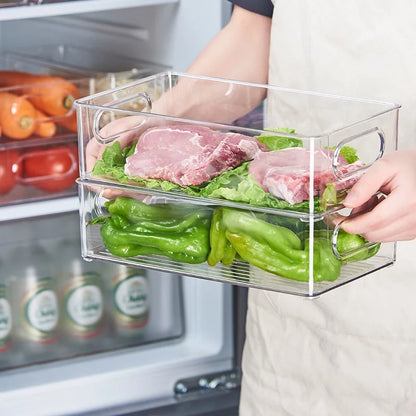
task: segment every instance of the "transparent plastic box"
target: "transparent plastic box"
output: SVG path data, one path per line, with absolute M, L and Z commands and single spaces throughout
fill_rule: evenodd
M 97 49 L 90 49 L 68 44 L 60 44 L 58 45 L 43 45 L 37 48 L 28 50 L 19 50 L 18 57 L 39 65 L 46 63 L 56 69 L 60 68 L 67 73 L 71 72 L 73 73 L 88 74 L 90 78 L 89 91 L 89 95 L 102 91 L 117 87 L 123 84 L 170 69 L 165 65 L 114 53 L 110 53 Z
M 247 286 L 306 296 L 316 296 L 395 262 L 395 244 L 370 243 L 360 236 L 347 235 L 332 219 L 351 214 L 341 203 L 351 187 L 376 160 L 396 149 L 399 105 L 371 100 L 342 97 L 270 86 L 170 72 L 163 72 L 120 87 L 77 100 L 76 106 L 79 125 L 81 222 L 83 256 Z M 217 143 L 208 153 L 193 154 L 195 143 L 199 146 L 213 140 Z M 140 159 L 144 170 L 132 172 L 134 157 Z M 253 144 L 258 147 L 252 154 L 247 149 Z
M 4 205 L 76 195 L 77 191 L 75 180 L 78 176 L 78 152 L 76 115 L 72 105 L 74 99 L 90 94 L 89 76 L 80 71 L 76 72 L 59 66 L 55 66 L 40 59 L 34 60 L 15 53 L 4 53 L 0 58 L 0 70 L 4 71 L 0 77 L 1 114 L 0 157 L 1 182 L 0 191 L 0 205 Z M 16 73 L 25 73 L 49 77 L 39 82 L 35 82 L 29 78 L 15 85 L 7 85 L 5 79 Z M 12 114 L 14 108 L 18 109 L 16 117 Z M 68 100 L 66 105 L 62 105 L 61 99 Z
M 11 52 L 6 52 L 0 56 L 0 69 L 1 73 L 0 86 L 0 94 L 12 94 L 18 113 L 27 119 L 19 119 L 21 130 L 6 127 L 5 119 L 2 123 L 1 141 L 14 140 L 26 141 L 27 139 L 43 137 L 44 138 L 61 137 L 65 135 L 71 135 L 75 137 L 77 132 L 76 117 L 73 105 L 74 99 L 91 94 L 90 85 L 91 73 L 75 68 L 70 68 L 50 62 L 38 56 L 36 59 L 22 54 Z M 1 109 L 2 117 L 10 114 L 9 101 L 1 100 Z M 46 122 L 55 123 L 55 129 L 47 128 L 39 129 L 39 125 Z M 42 78 L 36 79 L 37 75 Z
M 6 76 L 0 75 L 0 95 L 10 94 L 13 99 L 8 102 L 0 100 L 0 114 L 11 121 L 9 105 L 17 105 L 23 110 L 21 118 L 24 128 L 17 132 L 12 125 L 8 127 L 0 122 L 0 171 L 2 172 L 0 190 L 0 205 L 77 195 L 75 180 L 78 176 L 78 159 L 77 150 L 72 148 L 77 145 L 77 123 L 75 111 L 72 104 L 74 99 L 92 94 L 130 81 L 135 77 L 157 72 L 161 67 L 154 64 L 115 55 L 110 58 L 101 52 L 64 45 L 49 45 L 40 47 L 34 50 L 21 50 L 13 52 L 6 52 L 0 56 L 0 71 L 20 72 L 51 77 L 39 83 L 34 83 L 29 79 L 16 85 L 6 85 Z M 25 165 L 33 165 L 35 162 L 44 167 L 48 165 L 51 169 L 40 169 L 36 171 L 26 172 Z M 60 100 L 68 96 L 70 98 L 65 109 L 60 104 Z M 30 125 L 24 124 L 30 117 Z
M 0 82 L 0 92 L 6 92 L 17 95 L 29 102 L 38 110 L 44 114 L 33 114 L 34 125 L 46 121 L 56 123 L 56 130 L 52 133 L 48 132 L 46 137 L 61 137 L 65 134 L 77 132 L 75 111 L 72 105 L 73 100 L 115 87 L 122 85 L 135 79 L 159 72 L 166 67 L 152 63 L 133 59 L 123 56 L 106 54 L 102 52 L 73 47 L 68 45 L 41 46 L 32 51 L 22 50 L 15 52 L 6 52 L 0 56 L 0 69 L 3 73 Z M 1 139 L 25 139 L 33 137 L 45 137 L 35 127 L 27 131 L 27 135 L 19 137 L 9 133 L 3 125 Z M 49 77 L 39 81 L 34 79 L 22 77 L 16 81 L 11 79 L 14 71 Z
M 76 140 L 72 137 L 64 137 L 46 141 L 42 139 L 34 139 L 24 143 L 0 143 L 0 169 L 2 169 L 2 179 L 0 187 L 0 205 L 9 205 L 64 197 L 77 196 L 76 180 L 79 175 L 78 146 Z

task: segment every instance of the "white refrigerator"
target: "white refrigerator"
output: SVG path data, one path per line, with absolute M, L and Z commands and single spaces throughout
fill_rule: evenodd
M 0 274 L 0 415 L 230 415 L 237 414 L 239 391 L 241 349 L 244 337 L 244 320 L 246 304 L 246 289 L 227 284 L 137 268 L 129 268 L 101 261 L 87 262 L 81 258 L 77 186 L 63 192 L 33 191 L 26 194 L 20 184 L 7 195 L 0 195 L 0 233 L 1 237 Z M 7 60 L 24 55 L 27 62 L 37 64 L 40 59 L 52 59 L 54 63 L 107 73 L 118 70 L 121 57 L 152 64 L 150 68 L 166 67 L 184 71 L 198 53 L 226 22 L 230 14 L 229 3 L 219 0 L 37 0 L 0 1 L 0 55 Z M 0 151 L 16 148 L 22 144 L 11 144 L 0 137 Z M 65 133 L 62 143 L 76 141 L 76 134 Z M 32 147 L 45 145 L 35 140 Z M 129 315 L 129 307 L 135 310 Z

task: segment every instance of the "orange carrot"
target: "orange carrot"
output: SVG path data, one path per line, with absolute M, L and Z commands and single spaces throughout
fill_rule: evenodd
M 77 87 L 72 83 L 63 78 L 17 71 L 5 71 L 0 71 L 0 86 L 5 87 L 21 87 L 21 93 L 28 96 L 28 99 L 40 110 L 49 115 L 59 116 L 64 115 L 70 110 L 75 99 L 79 98 L 79 92 Z
M 36 110 L 36 124 L 34 132 L 36 135 L 47 138 L 53 137 L 56 133 L 57 128 L 55 123 L 51 120 L 47 120 L 47 115 L 41 111 L 40 110 Z
M 13 139 L 26 139 L 34 132 L 35 126 L 36 109 L 34 107 L 30 102 L 23 97 L 18 96 L 18 95 L 6 92 L 0 92 L 0 123 L 3 135 Z

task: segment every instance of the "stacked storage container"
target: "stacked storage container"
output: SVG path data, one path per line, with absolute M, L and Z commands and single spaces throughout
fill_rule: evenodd
M 395 244 L 381 244 L 366 241 L 362 236 L 345 234 L 340 221 L 351 213 L 341 204 L 348 190 L 373 162 L 396 148 L 398 106 L 393 104 L 292 90 L 270 86 L 168 72 L 164 72 L 115 89 L 77 100 L 81 170 L 80 183 L 83 256 L 247 286 L 306 296 L 316 296 L 393 263 L 395 258 Z M 209 173 L 213 166 L 205 167 L 189 155 L 178 155 L 176 160 L 146 170 L 144 175 L 131 173 L 127 165 L 140 155 L 141 137 L 155 129 L 153 152 L 146 153 L 146 159 L 157 153 L 175 151 L 175 134 L 189 134 L 189 146 L 209 135 L 224 133 L 225 142 L 234 134 L 239 134 L 246 143 L 256 141 L 259 152 L 233 165 L 226 161 L 219 167 L 217 146 L 215 173 L 197 183 L 175 178 L 177 172 L 184 178 L 201 169 Z M 164 236 L 173 244 L 161 245 L 161 231 L 168 219 L 182 231 L 171 234 L 164 228 Z M 187 100 L 198 110 L 195 117 L 179 114 L 180 103 Z M 255 96 L 268 96 L 263 104 L 250 112 L 248 107 Z M 182 245 L 175 245 L 180 238 L 187 241 Z M 134 102 L 141 110 L 131 109 Z M 163 210 L 158 218 L 155 210 Z M 151 163 L 157 163 L 158 155 Z

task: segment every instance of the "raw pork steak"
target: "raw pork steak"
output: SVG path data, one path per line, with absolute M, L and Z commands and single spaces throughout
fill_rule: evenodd
M 263 189 L 278 198 L 283 199 L 292 204 L 299 203 L 303 201 L 309 200 L 310 160 L 310 150 L 303 148 L 289 148 L 281 150 L 259 153 L 249 166 L 249 173 L 252 174 L 255 180 Z M 325 149 L 318 149 L 314 151 L 314 196 L 321 195 L 328 183 L 335 183 L 335 188 L 338 190 L 350 187 L 357 179 L 356 177 L 341 181 L 335 177 L 332 167 L 332 160 L 333 152 Z M 344 158 L 340 157 L 338 171 L 340 176 L 357 169 L 363 163 L 359 162 L 348 164 Z
M 245 161 L 251 160 L 261 151 L 265 151 L 269 149 L 255 138 L 236 133 L 226 133 L 212 130 L 204 126 L 182 125 L 149 128 L 140 137 L 133 155 L 127 158 L 125 168 L 125 174 L 146 179 L 154 179 L 167 180 L 182 186 L 199 185 L 217 176 L 222 172 L 236 167 Z

